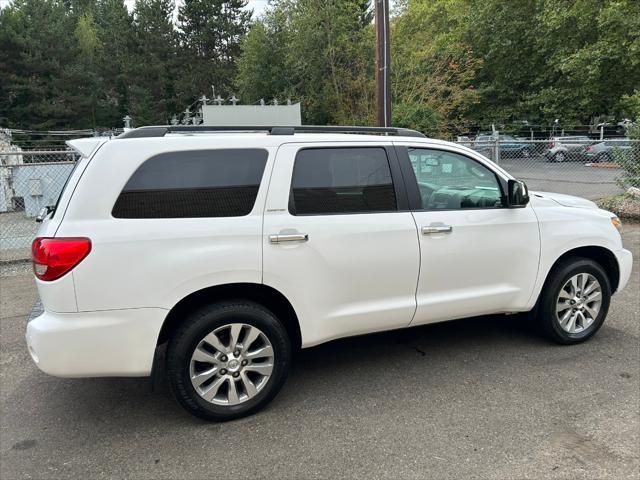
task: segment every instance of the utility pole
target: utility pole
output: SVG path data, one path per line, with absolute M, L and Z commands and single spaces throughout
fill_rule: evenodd
M 389 15 L 389 0 L 374 0 L 375 4 L 376 52 L 376 116 L 377 126 L 386 127 L 391 126 L 391 102 L 390 79 L 390 48 Z

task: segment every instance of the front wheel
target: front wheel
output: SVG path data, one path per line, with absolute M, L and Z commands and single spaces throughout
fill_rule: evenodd
M 564 162 L 566 159 L 566 154 L 563 152 L 559 152 L 554 155 L 553 160 L 556 162 Z
M 609 308 L 611 295 L 611 288 L 609 278 L 600 265 L 592 260 L 584 258 L 574 258 L 563 262 L 555 267 L 550 274 L 541 294 L 538 311 L 536 315 L 538 323 L 547 337 L 560 344 L 573 344 L 583 342 L 595 334 L 603 324 Z
M 291 363 L 291 348 L 286 329 L 270 311 L 255 303 L 240 301 L 209 305 L 187 317 L 171 338 L 167 348 L 167 377 L 172 390 L 180 404 L 193 415 L 207 420 L 224 421 L 246 416 L 259 410 L 275 397 L 286 379 Z

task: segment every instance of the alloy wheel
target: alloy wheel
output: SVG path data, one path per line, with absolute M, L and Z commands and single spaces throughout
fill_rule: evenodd
M 584 332 L 594 323 L 600 311 L 602 303 L 602 288 L 599 282 L 593 275 L 586 273 L 580 273 L 569 278 L 558 294 L 556 305 L 556 314 L 560 327 L 566 332 L 572 334 Z
M 195 348 L 191 357 L 189 373 L 192 385 L 197 393 L 205 400 L 217 405 L 232 406 L 245 402 L 254 397 L 264 388 L 271 376 L 274 366 L 274 351 L 271 343 L 265 334 L 255 326 L 241 323 L 233 323 L 219 327 L 204 337 Z

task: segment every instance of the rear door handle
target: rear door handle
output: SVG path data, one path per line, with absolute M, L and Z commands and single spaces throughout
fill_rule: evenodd
M 269 243 L 276 244 L 290 242 L 307 242 L 309 237 L 308 234 L 279 234 L 275 235 L 269 235 Z
M 422 234 L 425 235 L 433 234 L 438 233 L 451 233 L 452 231 L 452 226 L 448 225 L 439 225 L 437 226 L 428 226 L 422 227 Z

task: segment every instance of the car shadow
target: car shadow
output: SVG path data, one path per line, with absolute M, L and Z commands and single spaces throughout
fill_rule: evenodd
M 401 389 L 408 376 L 435 377 L 449 370 L 452 363 L 508 356 L 520 357 L 525 351 L 538 351 L 541 345 L 552 348 L 550 344 L 536 335 L 529 321 L 522 315 L 504 316 L 472 317 L 461 320 L 341 339 L 300 351 L 295 356 L 292 372 L 282 391 L 265 411 L 270 416 L 301 408 L 322 408 L 324 395 L 350 402 L 352 396 L 375 398 L 380 394 L 378 384 L 383 383 L 391 388 Z M 39 395 L 20 395 L 20 402 L 33 403 L 28 407 L 34 410 L 44 410 L 62 422 L 86 423 L 91 429 L 100 424 L 129 429 L 148 429 L 159 421 L 165 426 L 203 423 L 185 412 L 173 398 L 165 378 L 163 350 L 160 350 L 153 383 L 149 378 L 117 378 L 61 379 L 37 373 Z M 32 377 L 24 380 L 33 387 Z M 368 382 L 369 378 L 376 378 L 377 382 Z

